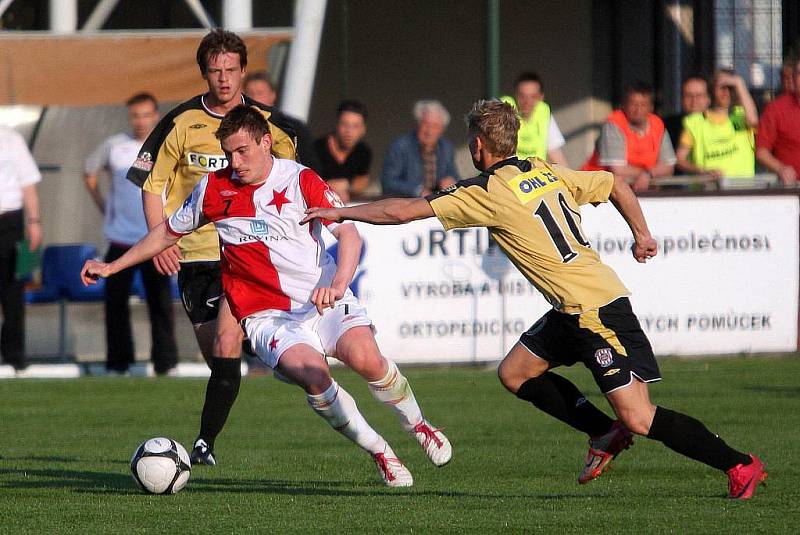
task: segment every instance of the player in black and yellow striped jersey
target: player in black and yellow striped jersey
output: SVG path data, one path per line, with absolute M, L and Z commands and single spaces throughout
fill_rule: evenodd
M 292 120 L 274 109 L 256 102 L 243 95 L 241 89 L 247 61 L 247 49 L 240 37 L 229 31 L 215 30 L 206 35 L 199 45 L 196 58 L 202 75 L 208 86 L 208 91 L 179 105 L 163 118 L 145 142 L 136 160 L 128 173 L 128 178 L 142 188 L 145 214 L 149 228 L 154 228 L 181 205 L 205 174 L 227 167 L 228 161 L 215 134 L 225 114 L 236 105 L 245 104 L 258 108 L 268 121 L 273 142 L 272 151 L 276 157 L 294 159 L 296 155 L 296 144 Z M 184 307 L 193 325 L 198 344 L 211 369 L 202 415 L 199 437 L 192 452 L 192 463 L 216 464 L 213 452 L 214 441 L 222 429 L 238 393 L 241 377 L 240 356 L 243 333 L 223 296 L 219 263 L 219 240 L 213 225 L 209 224 L 192 234 L 181 239 L 178 244 L 154 258 L 155 267 L 163 274 L 178 274 L 178 282 Z
M 694 418 L 651 404 L 647 383 L 661 379 L 654 355 L 627 298 L 628 292 L 612 269 L 602 263 L 586 238 L 581 223 L 579 205 L 611 201 L 629 225 L 634 237 L 633 257 L 643 264 L 658 252 L 638 202 L 629 185 L 607 172 L 577 172 L 533 158 L 521 161 L 515 157 L 519 121 L 512 106 L 493 100 L 476 102 L 469 115 L 469 148 L 480 175 L 421 199 L 387 199 L 355 207 L 309 210 L 306 221 L 317 217 L 335 222 L 345 219 L 380 224 L 396 224 L 436 216 L 447 230 L 484 225 L 511 261 L 554 307 L 522 335 L 500 365 L 498 373 L 503 386 L 520 398 L 590 436 L 590 449 L 578 481 L 583 484 L 603 474 L 615 456 L 632 444 L 631 432 L 660 441 L 675 451 L 729 473 L 729 497 L 749 499 L 758 483 L 767 477 L 760 459 L 733 449 Z M 572 382 L 548 370 L 561 365 L 569 366 L 579 361 L 589 369 L 619 419 L 613 420 L 589 402 Z

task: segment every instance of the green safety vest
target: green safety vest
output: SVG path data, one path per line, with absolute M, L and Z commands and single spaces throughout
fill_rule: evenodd
M 547 141 L 551 112 L 549 105 L 543 101 L 536 104 L 530 118 L 525 118 L 520 115 L 520 128 L 518 134 L 518 139 L 517 154 L 518 158 L 523 159 L 534 156 L 538 157 L 543 160 L 547 161 Z M 502 96 L 501 100 L 512 105 L 516 109 L 518 109 L 514 98 L 510 96 Z
M 742 107 L 738 106 L 732 110 L 728 121 L 718 124 L 711 122 L 704 113 L 696 113 L 686 116 L 683 121 L 683 127 L 692 135 L 693 143 L 690 159 L 696 165 L 704 169 L 720 169 L 725 177 L 751 177 L 755 174 L 754 137 L 752 130 L 748 127 L 744 119 L 744 111 Z

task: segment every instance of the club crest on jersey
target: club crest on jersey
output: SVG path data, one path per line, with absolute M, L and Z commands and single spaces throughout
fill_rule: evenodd
M 255 235 L 261 236 L 269 234 L 269 230 L 267 222 L 263 220 L 259 219 L 255 219 L 250 221 L 251 232 Z
M 337 207 L 344 207 L 344 203 L 341 200 L 339 196 L 334 190 L 326 189 L 324 193 L 325 197 L 332 206 Z
M 142 151 L 131 166 L 135 168 L 143 171 L 150 172 L 153 166 L 152 155 L 146 151 Z
M 188 166 L 197 167 L 210 172 L 221 170 L 228 166 L 228 159 L 223 155 L 213 155 L 189 152 L 186 156 Z
M 601 367 L 605 368 L 610 366 L 613 362 L 613 354 L 611 348 L 600 348 L 595 353 L 595 358 L 597 362 Z

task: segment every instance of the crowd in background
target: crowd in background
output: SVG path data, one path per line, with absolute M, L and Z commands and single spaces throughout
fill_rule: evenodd
M 719 69 L 710 79 L 697 75 L 688 76 L 681 85 L 682 112 L 662 117 L 656 113 L 655 92 L 652 86 L 636 80 L 625 88 L 619 107 L 611 112 L 601 127 L 594 151 L 582 162 L 568 162 L 563 150 L 566 140 L 545 97 L 544 83 L 535 72 L 523 72 L 518 76 L 511 94 L 500 97 L 518 110 L 521 125 L 518 136 L 518 158 L 538 157 L 551 163 L 586 170 L 606 170 L 624 178 L 636 192 L 658 189 L 663 178 L 690 174 L 697 183 L 753 178 L 757 172 L 773 172 L 785 186 L 795 185 L 800 167 L 800 100 L 794 88 L 800 83 L 797 60 L 787 59 L 782 68 L 782 93 L 766 105 L 760 114 L 743 78 L 731 70 Z M 448 111 L 438 100 L 418 100 L 413 107 L 414 129 L 395 138 L 386 150 L 379 179 L 382 196 L 420 197 L 447 187 L 461 178 L 455 163 L 456 147 L 443 135 L 451 119 Z M 329 133 L 313 142 L 313 158 L 303 162 L 317 170 L 345 202 L 376 194 L 375 188 L 369 188 L 372 152 L 366 140 L 368 111 L 358 100 L 344 100 L 339 104 L 335 123 Z M 266 72 L 248 75 L 244 92 L 271 105 L 276 102 L 277 92 Z M 310 134 L 301 132 L 300 144 Z
M 785 186 L 795 186 L 800 172 L 800 62 L 788 58 L 782 68 L 782 93 L 759 112 L 743 78 L 731 70 L 717 70 L 710 80 L 700 76 L 688 76 L 681 85 L 682 112 L 661 118 L 655 111 L 655 90 L 643 81 L 627 85 L 618 108 L 613 110 L 602 124 L 594 151 L 582 162 L 568 162 L 563 150 L 566 140 L 545 97 L 544 82 L 535 72 L 520 73 L 510 94 L 500 98 L 515 107 L 520 117 L 517 151 L 518 158 L 538 157 L 550 163 L 586 170 L 607 170 L 625 179 L 637 193 L 660 188 L 661 178 L 691 174 L 698 182 L 752 178 L 758 170 L 774 173 Z M 416 102 L 411 110 L 415 128 L 396 137 L 387 148 L 379 178 L 369 176 L 374 155 L 367 141 L 368 110 L 361 101 L 350 99 L 339 102 L 335 122 L 324 136 L 314 138 L 307 124 L 292 118 L 297 139 L 297 160 L 316 171 L 346 203 L 368 196 L 420 197 L 448 187 L 462 178 L 456 166 L 456 146 L 444 136 L 451 115 L 439 100 L 425 99 Z M 18 333 L 24 328 L 22 288 L 14 274 L 20 240 L 26 235 L 29 239 L 23 246 L 35 250 L 41 241 L 36 184 L 41 175 L 28 169 L 33 158 L 12 131 L 0 131 L 0 236 L 0 274 L 2 278 L 3 360 L 22 370 L 26 364 Z M 146 226 L 138 204 L 129 202 L 140 191 L 126 180 L 125 171 L 159 118 L 156 97 L 142 92 L 131 98 L 127 103 L 130 131 L 109 137 L 85 160 L 85 185 L 105 219 L 105 234 L 109 241 L 107 261 L 124 252 L 146 232 Z M 176 365 L 169 278 L 141 265 L 153 332 L 152 358 L 158 373 L 169 373 Z M 109 282 L 106 290 L 107 328 L 109 343 L 109 371 L 125 372 L 134 359 L 127 300 L 135 270 L 130 270 Z M 274 107 L 278 101 L 278 90 L 267 72 L 257 70 L 244 77 L 243 92 L 256 101 Z M 98 172 L 106 170 L 111 182 L 106 198 L 100 193 Z

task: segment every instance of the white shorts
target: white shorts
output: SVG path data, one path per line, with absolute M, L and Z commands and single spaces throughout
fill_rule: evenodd
M 371 321 L 355 296 L 348 290 L 344 297 L 338 301 L 333 309 L 325 309 L 320 317 L 315 308 L 308 312 L 302 313 L 270 310 L 257 313 L 246 318 L 242 323 L 254 351 L 263 362 L 274 369 L 277 365 L 282 354 L 291 347 L 298 344 L 307 344 L 323 355 L 335 357 L 337 342 L 346 331 L 357 326 L 372 326 Z

